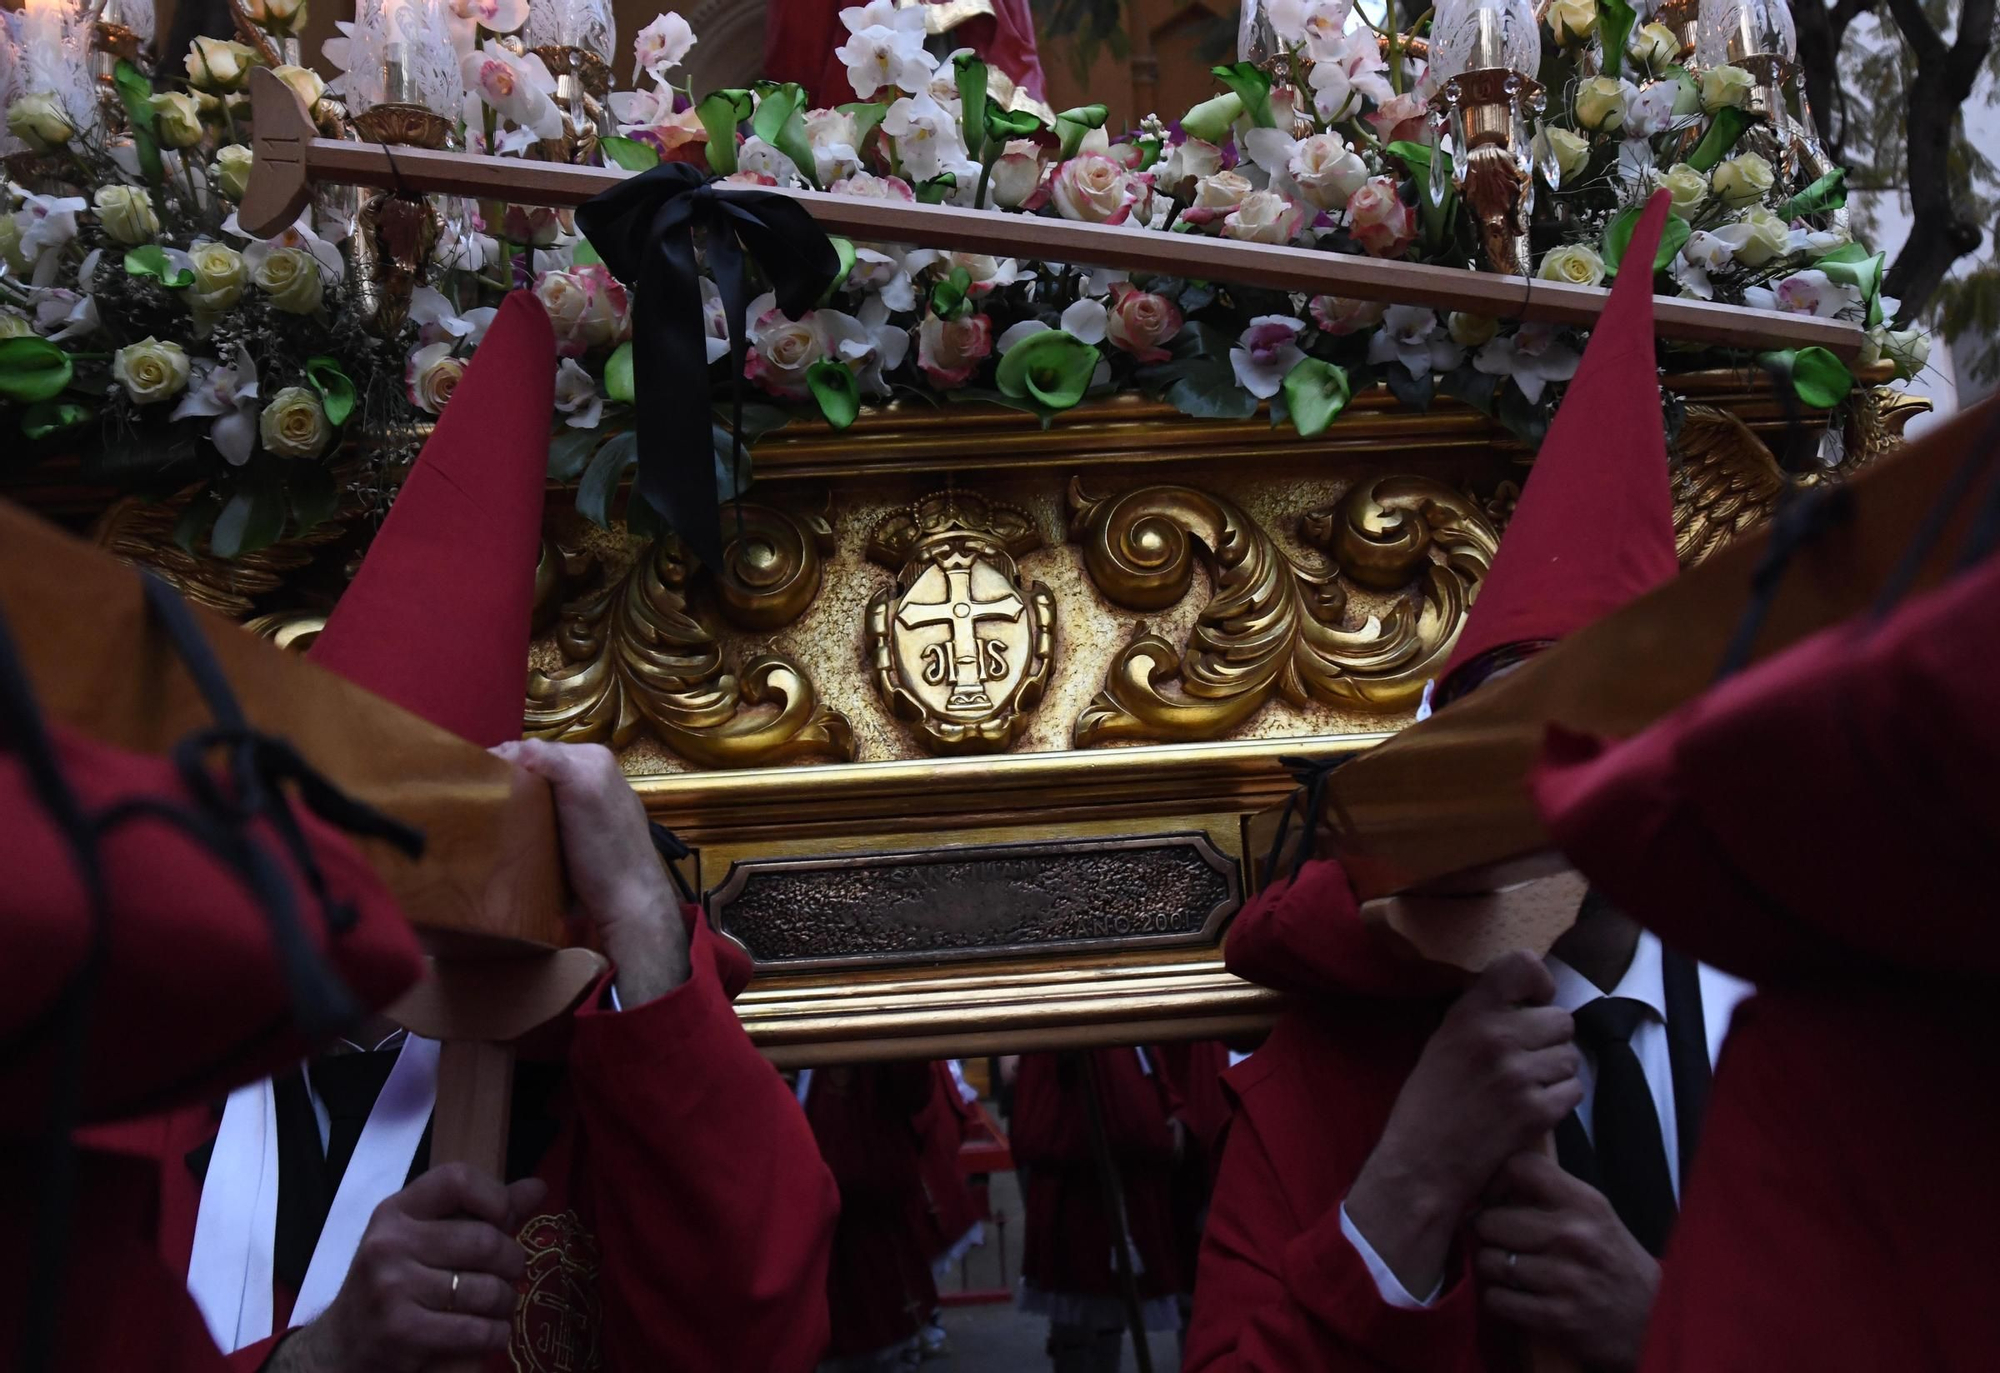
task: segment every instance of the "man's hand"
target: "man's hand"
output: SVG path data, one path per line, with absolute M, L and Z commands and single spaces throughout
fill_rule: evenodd
M 567 745 L 527 739 L 498 745 L 491 752 L 548 781 L 553 788 L 566 869 L 580 906 L 597 930 L 605 952 L 616 965 L 616 984 L 622 1005 L 630 1009 L 660 996 L 687 981 L 690 971 L 687 932 L 680 913 L 678 896 L 652 844 L 644 808 L 623 775 L 613 754 L 599 745 Z
M 1382 1137 L 1345 1198 L 1348 1217 L 1411 1295 L 1420 1300 L 1437 1288 L 1459 1219 L 1508 1157 L 1532 1146 L 1583 1099 L 1570 1014 L 1549 1005 L 1555 984 L 1538 958 L 1518 950 L 1496 959 L 1459 998 L 1431 1038 L 1396 1100 Z
M 1555 1339 L 1589 1366 L 1626 1371 L 1637 1367 L 1660 1274 L 1659 1265 L 1628 1232 L 1605 1197 L 1540 1153 L 1523 1153 L 1506 1164 L 1495 1191 L 1504 1201 L 1482 1213 L 1474 1224 L 1480 1243 L 1474 1267 L 1486 1284 L 1483 1299 L 1487 1311 L 1530 1332 Z
M 432 1170 L 386 1200 L 374 1211 L 337 1296 L 322 1314 L 283 1343 L 268 1366 L 275 1373 L 411 1373 L 441 1359 L 481 1355 L 507 1347 L 525 1255 L 514 1237 L 546 1193 L 544 1184 L 532 1178 L 506 1186 L 459 1163 Z

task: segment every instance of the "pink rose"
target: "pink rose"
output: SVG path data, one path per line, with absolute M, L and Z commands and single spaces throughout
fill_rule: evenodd
M 1224 170 L 1202 177 L 1197 183 L 1192 204 L 1182 212 L 1181 218 L 1199 226 L 1205 226 L 1233 211 L 1254 189 L 1252 183 L 1239 172 Z
M 567 217 L 553 208 L 524 206 L 508 203 L 501 216 L 502 235 L 511 243 L 543 247 L 552 245 L 569 226 L 562 221 Z
M 1309 309 L 1313 320 L 1324 333 L 1337 336 L 1348 335 L 1379 324 L 1383 318 L 1386 307 L 1383 303 L 1326 295 L 1313 297 Z
M 918 329 L 918 365 L 935 387 L 949 389 L 964 385 L 993 350 L 993 333 L 990 317 L 975 313 L 950 321 L 941 320 L 934 314 L 927 314 Z
M 589 351 L 608 349 L 630 336 L 630 307 L 624 286 L 601 264 L 589 264 L 568 270 L 543 272 L 535 279 L 534 294 L 548 313 L 557 341 L 557 352 L 564 356 L 580 356 Z
M 1028 140 L 1012 140 L 1007 145 L 1007 151 L 993 163 L 988 192 L 992 203 L 1006 209 L 1022 208 L 1036 197 L 1042 186 L 1044 165 L 1036 146 Z
M 1396 141 L 1424 142 L 1427 137 L 1429 114 L 1428 106 L 1414 94 L 1406 92 L 1392 97 L 1365 118 L 1384 144 Z
M 718 179 L 718 184 L 734 186 L 765 187 L 773 187 L 777 185 L 777 178 L 768 172 L 740 170 Z
M 630 130 L 630 136 L 655 148 L 663 162 L 681 162 L 705 168 L 708 136 L 695 111 L 691 108 L 677 113 L 668 112 L 655 123 Z
M 1414 208 L 1403 203 L 1399 196 L 1395 179 L 1388 177 L 1372 178 L 1352 195 L 1348 204 L 1350 234 L 1369 254 L 1380 257 L 1400 256 L 1416 238 L 1417 222 Z
M 1092 223 L 1121 224 L 1131 215 L 1145 183 L 1113 158 L 1102 153 L 1080 153 L 1058 167 L 1052 182 L 1052 200 L 1063 218 Z
M 1112 301 L 1105 332 L 1113 345 L 1131 354 L 1143 364 L 1167 361 L 1171 355 L 1162 345 L 1177 337 L 1183 326 L 1183 315 L 1175 304 L 1162 295 L 1138 290 L 1128 282 L 1117 282 L 1111 288 Z
M 1221 232 L 1224 237 L 1241 241 L 1274 244 L 1289 243 L 1297 236 L 1305 220 L 1304 209 L 1278 192 L 1265 190 L 1252 192 L 1233 210 L 1225 216 Z
M 744 375 L 771 395 L 801 401 L 810 394 L 807 378 L 811 366 L 827 357 L 829 348 L 812 310 L 802 320 L 791 320 L 776 306 L 774 293 L 766 293 L 752 302 L 747 311 L 750 321 L 747 333 L 749 348 Z
M 858 171 L 852 176 L 836 182 L 829 188 L 832 193 L 863 197 L 914 202 L 915 194 L 909 183 L 898 177 L 876 175 L 866 171 Z

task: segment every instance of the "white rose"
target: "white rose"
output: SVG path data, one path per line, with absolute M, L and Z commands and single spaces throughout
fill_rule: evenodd
M 1447 328 L 1452 341 L 1467 349 L 1480 347 L 1494 338 L 1498 330 L 1498 321 L 1495 317 L 1462 312 L 1452 312 L 1447 318 Z
M 239 42 L 199 36 L 192 43 L 184 62 L 190 85 L 205 91 L 232 91 L 242 86 L 251 67 L 256 64 L 254 50 Z
M 253 160 L 252 151 L 247 145 L 231 144 L 218 149 L 213 164 L 213 177 L 216 187 L 224 197 L 233 201 L 240 200 L 246 188 Z
M 1769 210 L 1759 207 L 1753 209 L 1739 220 L 1714 231 L 1714 236 L 1729 246 L 1736 261 L 1752 268 L 1762 266 L 1786 251 L 1789 233 L 1787 223 Z
M 1610 132 L 1618 130 L 1624 122 L 1627 98 L 1633 89 L 1630 83 L 1620 79 L 1598 76 L 1579 83 L 1573 109 L 1578 123 L 1587 130 Z
M 1052 201 L 1063 218 L 1091 223 L 1121 224 L 1129 217 L 1138 198 L 1140 183 L 1122 164 L 1102 153 L 1080 153 L 1057 168 L 1052 184 Z
M 1700 75 L 1701 102 L 1705 109 L 1712 111 L 1725 107 L 1743 107 L 1748 105 L 1755 79 L 1749 71 L 1733 65 L 1724 65 L 1709 68 Z
M 276 456 L 309 459 L 319 457 L 332 438 L 332 430 L 316 393 L 307 388 L 294 386 L 282 388 L 274 394 L 259 416 L 259 435 L 264 448 Z
M 325 83 L 314 71 L 298 65 L 286 64 L 275 68 L 274 73 L 292 89 L 309 110 L 314 109 L 325 93 Z
M 1581 43 L 1595 33 L 1598 23 L 1598 12 L 1596 0 L 1555 0 L 1548 9 L 1547 17 L 1551 32 L 1559 44 Z
M 203 139 L 205 131 L 201 122 L 198 102 L 193 97 L 182 92 L 168 92 L 150 96 L 150 103 L 154 116 L 154 125 L 161 145 L 173 149 L 192 147 Z
M 1772 166 L 1762 155 L 1746 153 L 1725 160 L 1714 171 L 1711 178 L 1714 191 L 1725 205 L 1738 208 L 1761 201 L 1773 185 L 1774 176 Z
M 1018 208 L 1034 197 L 1040 187 L 1044 171 L 1044 165 L 1034 144 L 1027 140 L 1009 141 L 1003 155 L 994 162 L 989 183 L 989 195 L 994 204 L 1007 209 Z
M 1904 330 L 1877 330 L 1877 343 L 1880 353 L 1894 363 L 1900 377 L 1912 378 L 1926 367 L 1931 349 L 1930 336 L 1921 329 L 1912 328 Z
M 194 248 L 190 255 L 196 282 L 185 293 L 191 309 L 204 314 L 216 314 L 231 308 L 240 300 L 248 278 L 248 271 L 242 255 L 235 249 L 219 242 L 211 242 Z
M 179 343 L 163 342 L 149 336 L 139 342 L 117 350 L 113 359 L 112 376 L 136 405 L 148 405 L 168 399 L 186 386 L 191 370 L 190 361 Z
M 1674 210 L 1686 218 L 1699 208 L 1707 199 L 1710 193 L 1707 176 L 1685 163 L 1678 163 L 1660 178 L 1660 185 L 1669 192 Z
M 465 360 L 452 356 L 454 344 L 450 341 L 441 341 L 413 350 L 406 364 L 406 392 L 412 404 L 429 414 L 441 414 L 466 370 Z
M 1677 61 L 1681 51 L 1681 43 L 1674 31 L 1662 23 L 1655 22 L 1644 25 L 1633 36 L 1628 48 L 1633 58 L 1648 70 L 1656 73 Z
M 1226 170 L 1213 173 L 1200 179 L 1196 184 L 1192 203 L 1183 214 L 1183 218 L 1196 225 L 1206 225 L 1234 211 L 1255 188 L 1245 176 L 1235 171 Z
M 29 144 L 35 152 L 44 152 L 67 143 L 75 131 L 67 116 L 53 97 L 46 94 L 29 94 L 16 99 L 7 109 L 7 126 L 9 131 Z
M 1339 133 L 1328 132 L 1309 137 L 1297 143 L 1287 167 L 1305 199 L 1317 209 L 1329 211 L 1345 207 L 1350 197 L 1369 178 L 1366 166 Z
M 1570 130 L 1553 125 L 1545 125 L 1542 131 L 1550 151 L 1557 165 L 1561 179 L 1566 182 L 1586 167 L 1590 157 L 1590 141 Z
M 252 272 L 252 281 L 271 298 L 273 305 L 284 312 L 303 315 L 315 312 L 321 306 L 323 286 L 319 264 L 310 254 L 300 249 L 280 247 L 271 249 L 260 258 Z
M 94 207 L 101 226 L 107 235 L 121 244 L 136 245 L 150 242 L 159 231 L 160 224 L 149 194 L 141 188 L 118 185 L 106 185 L 98 188 L 94 194 Z
M 801 401 L 810 394 L 806 376 L 813 364 L 827 358 L 827 344 L 811 311 L 804 320 L 793 321 L 777 308 L 774 294 L 767 293 L 751 303 L 747 312 L 750 320 L 747 332 L 751 351 L 746 363 L 746 376 L 770 394 Z
M 1544 256 L 1537 274 L 1540 278 L 1573 284 L 1593 286 L 1601 284 L 1606 274 L 1603 260 L 1596 250 L 1585 244 L 1574 244 L 1555 248 Z
M 1182 189 L 1221 170 L 1221 149 L 1216 145 L 1191 136 L 1172 148 L 1158 174 L 1158 183 L 1164 187 Z
M 624 286 L 601 264 L 589 264 L 566 271 L 554 270 L 542 273 L 535 281 L 534 293 L 547 312 L 556 336 L 558 354 L 578 357 L 590 351 L 610 348 L 630 335 L 630 302 Z
M 1286 197 L 1274 191 L 1264 190 L 1250 193 L 1223 219 L 1222 236 L 1239 241 L 1273 244 L 1289 243 L 1297 236 L 1305 220 L 1304 210 Z

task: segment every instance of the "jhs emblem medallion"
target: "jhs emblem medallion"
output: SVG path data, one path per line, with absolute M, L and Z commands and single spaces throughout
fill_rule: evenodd
M 880 691 L 896 715 L 912 722 L 941 752 L 996 752 L 1009 746 L 1025 726 L 1027 713 L 1039 702 L 1049 673 L 1054 627 L 1054 600 L 1043 584 L 1024 582 L 1014 560 L 1042 543 L 1026 513 L 964 492 L 943 492 L 885 518 L 872 533 L 869 557 L 898 570 L 895 582 L 872 599 L 868 620 L 868 650 Z
M 596 1242 L 573 1210 L 532 1218 L 517 1235 L 527 1254 L 527 1268 L 508 1349 L 513 1367 L 521 1373 L 596 1373 L 600 1368 L 598 1286 L 599 1257 Z

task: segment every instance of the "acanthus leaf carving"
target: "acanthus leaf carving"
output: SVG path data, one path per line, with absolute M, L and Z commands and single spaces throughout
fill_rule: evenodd
M 1298 708 L 1313 701 L 1380 713 L 1406 709 L 1445 660 L 1497 545 L 1497 535 L 1474 501 L 1432 478 L 1393 476 L 1360 481 L 1335 504 L 1306 513 L 1300 530 L 1306 542 L 1327 552 L 1333 565 L 1324 571 L 1300 566 L 1249 516 L 1223 497 L 1186 486 L 1156 485 L 1098 498 L 1073 481 L 1071 538 L 1082 545 L 1085 566 L 1096 586 L 1114 603 L 1140 611 L 1162 611 L 1187 595 L 1196 558 L 1206 552 L 1215 592 L 1179 651 L 1141 621 L 1107 672 L 1105 687 L 1080 716 L 1072 733 L 1079 748 L 1114 740 L 1212 740 L 1242 723 L 1275 696 Z M 1352 612 L 1348 584 L 1373 590 L 1403 592 L 1382 616 Z

